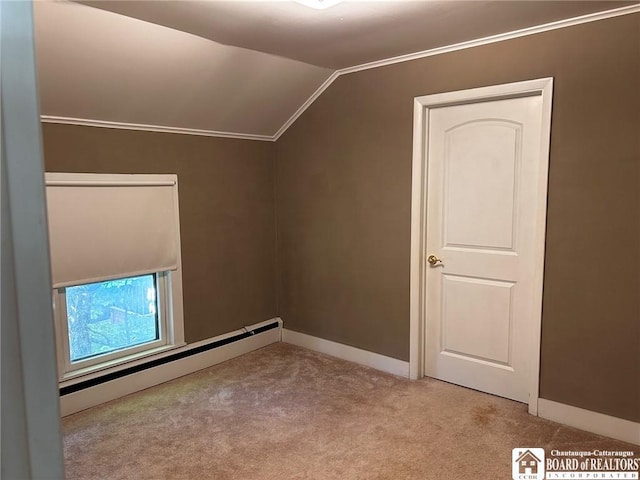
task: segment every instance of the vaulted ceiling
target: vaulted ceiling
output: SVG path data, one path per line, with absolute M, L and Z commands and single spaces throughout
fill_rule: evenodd
M 120 126 L 143 126 L 195 133 L 274 139 L 324 83 L 336 77 L 334 71 L 381 60 L 505 33 L 593 13 L 638 4 L 624 1 L 441 1 L 347 1 L 325 10 L 315 10 L 295 2 L 201 1 L 127 1 L 111 0 L 75 2 L 51 0 L 34 2 L 41 113 L 49 120 Z

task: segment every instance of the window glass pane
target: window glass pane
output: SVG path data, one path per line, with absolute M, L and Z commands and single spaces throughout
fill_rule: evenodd
M 143 275 L 143 276 L 107 281 L 66 288 L 67 317 L 70 353 L 70 358 L 73 362 L 108 353 L 160 339 L 157 310 L 157 292 L 155 275 Z

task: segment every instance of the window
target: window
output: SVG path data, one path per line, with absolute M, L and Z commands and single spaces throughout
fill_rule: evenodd
M 148 274 L 141 276 L 100 282 L 65 288 L 59 292 L 59 305 L 63 310 L 59 316 L 67 321 L 62 323 L 64 356 L 68 362 L 65 366 L 67 370 L 102 362 L 125 353 L 129 354 L 166 344 L 166 328 L 163 309 L 165 302 L 165 291 L 158 295 L 160 275 Z
M 61 381 L 107 369 L 183 345 L 181 269 L 177 187 L 177 177 L 173 175 L 108 175 L 47 173 L 46 180 L 54 307 L 58 353 L 59 376 Z

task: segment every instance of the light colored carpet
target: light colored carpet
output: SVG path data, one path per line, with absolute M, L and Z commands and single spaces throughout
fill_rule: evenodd
M 270 479 L 418 479 L 422 480 L 511 479 L 511 448 L 534 447 L 580 450 L 600 449 L 637 451 L 638 447 L 569 428 L 528 415 L 522 404 L 430 379 L 410 381 L 283 343 L 278 343 L 216 366 L 65 418 L 63 424 L 67 479 L 113 480 L 118 479 L 196 479 L 237 480 Z

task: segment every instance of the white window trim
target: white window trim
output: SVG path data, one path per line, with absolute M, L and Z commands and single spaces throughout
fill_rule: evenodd
M 89 373 L 102 369 L 106 365 L 120 364 L 126 358 L 138 358 L 142 355 L 147 355 L 151 351 L 163 350 L 168 346 L 173 347 L 173 338 L 168 333 L 168 327 L 171 322 L 170 312 L 167 306 L 171 293 L 168 288 L 168 279 L 170 272 L 153 273 L 156 286 L 157 323 L 159 332 L 158 339 L 72 362 L 70 352 L 66 291 L 68 287 L 64 287 L 54 290 L 54 306 L 57 322 L 58 360 L 60 379 L 76 377 L 81 372 Z
M 55 325 L 59 385 L 63 386 L 66 382 L 82 377 L 89 376 L 93 378 L 119 370 L 132 362 L 138 363 L 151 361 L 162 356 L 168 351 L 186 346 L 184 336 L 182 274 L 180 239 L 178 234 L 177 259 L 177 267 L 174 271 L 157 272 L 157 295 L 165 298 L 158 302 L 161 337 L 165 339 L 164 343 L 153 342 L 97 357 L 94 359 L 104 359 L 100 362 L 78 362 L 72 365 L 70 361 L 67 331 L 66 302 L 60 288 L 53 290 L 53 306 Z M 87 174 L 86 183 L 97 182 L 119 184 L 130 183 L 134 184 L 165 185 L 171 184 L 176 190 L 175 200 L 177 213 L 179 212 L 177 188 L 177 174 L 148 174 L 132 175 L 110 174 Z M 71 173 L 67 174 L 57 173 L 54 178 L 58 181 L 78 181 L 79 175 Z M 180 231 L 179 218 L 176 231 Z

